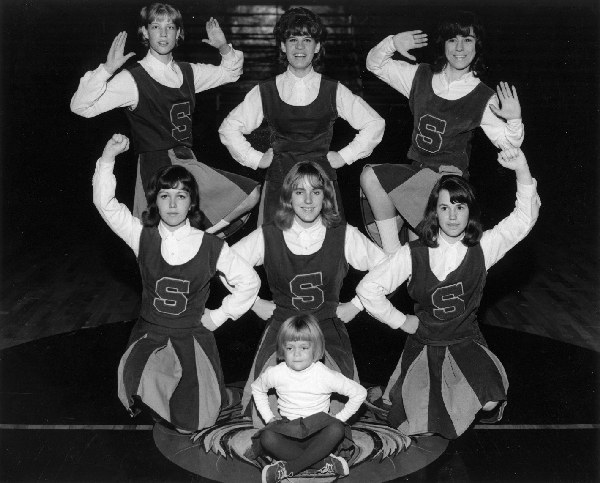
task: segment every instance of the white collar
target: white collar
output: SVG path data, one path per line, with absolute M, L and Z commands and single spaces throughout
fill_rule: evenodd
M 159 233 L 162 239 L 168 239 L 173 238 L 178 241 L 183 239 L 190 235 L 192 228 L 189 222 L 189 219 L 186 219 L 184 224 L 178 228 L 174 231 L 170 231 L 166 226 L 165 223 L 161 220 L 158 227 Z
M 463 233 L 459 239 L 458 239 L 453 243 L 448 242 L 441 234 L 442 233 L 438 232 L 437 242 L 440 247 L 441 248 L 445 250 L 458 248 L 458 244 L 459 245 L 465 246 L 461 242 L 464 238 L 465 235 L 463 231 Z
M 325 227 L 322 221 L 322 217 L 319 217 L 319 220 L 312 225 L 306 228 L 299 224 L 295 218 L 292 225 L 291 230 L 298 235 L 302 233 L 306 233 L 311 235 L 315 234 L 325 228 Z
M 442 70 L 441 74 L 446 83 L 449 85 L 456 82 L 461 82 L 466 84 L 470 84 L 477 80 L 477 79 L 474 75 L 472 70 L 470 70 L 461 75 L 459 78 L 451 82 L 449 80 L 446 71 L 447 66 L 445 66 Z
M 283 74 L 286 80 L 290 82 L 297 83 L 303 83 L 307 84 L 315 80 L 318 75 L 311 65 L 310 72 L 306 76 L 302 77 L 298 77 L 292 72 L 288 66 L 287 70 Z
M 168 68 L 174 71 L 174 60 L 171 56 L 171 60 L 166 64 L 165 64 L 151 54 L 150 49 L 144 59 L 144 62 L 153 69 L 161 71 Z

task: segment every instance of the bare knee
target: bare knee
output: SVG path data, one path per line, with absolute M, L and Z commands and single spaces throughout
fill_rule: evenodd
M 381 186 L 377 177 L 372 167 L 370 166 L 365 166 L 362 171 L 360 177 L 360 184 L 363 190 L 367 193 L 377 189 L 381 189 Z
M 261 189 L 260 185 L 259 185 L 254 188 L 254 189 L 249 195 L 247 199 L 247 202 L 249 209 L 257 205 L 260 200 L 261 193 Z

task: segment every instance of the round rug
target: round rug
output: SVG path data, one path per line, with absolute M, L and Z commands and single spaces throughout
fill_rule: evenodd
M 153 434 L 155 445 L 163 455 L 175 464 L 197 475 L 217 481 L 231 483 L 248 483 L 261 481 L 261 467 L 257 462 L 245 456 L 251 444 L 251 437 L 257 430 L 253 428 L 251 420 L 240 416 L 238 408 L 231 408 L 219 420 L 215 426 L 196 433 L 193 437 L 181 434 L 160 424 L 154 425 Z M 447 440 L 438 436 L 411 438 L 377 420 L 371 412 L 368 412 L 352 425 L 352 434 L 355 445 L 355 452 L 349 460 L 350 474 L 342 480 L 348 483 L 375 483 L 389 481 L 414 472 L 435 461 L 445 450 L 448 444 Z M 295 482 L 314 480 L 325 482 L 336 480 L 334 475 L 322 475 L 316 476 L 308 472 L 290 479 Z

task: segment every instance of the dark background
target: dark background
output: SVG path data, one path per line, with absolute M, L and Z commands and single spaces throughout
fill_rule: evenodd
M 105 143 L 114 132 L 129 133 L 124 113 L 115 111 L 87 120 L 71 113 L 68 105 L 82 75 L 104 61 L 113 37 L 123 29 L 129 33 L 127 48 L 142 58 L 145 53 L 135 36 L 137 14 L 143 2 L 130 0 L 3 0 L 0 4 L 1 65 L 0 146 L 2 240 L 1 343 L 2 395 L 0 416 L 3 423 L 144 424 L 148 419 L 130 420 L 116 398 L 114 375 L 131 327 L 140 288 L 136 264 L 130 249 L 107 228 L 92 204 L 91 177 Z M 598 186 L 600 13 L 597 0 L 551 1 L 480 1 L 356 0 L 303 3 L 322 15 L 330 30 L 325 73 L 339 80 L 368 101 L 386 120 L 386 134 L 368 162 L 404 161 L 412 121 L 406 100 L 364 69 L 366 52 L 386 35 L 419 28 L 430 33 L 449 8 L 463 7 L 480 14 L 488 32 L 488 86 L 504 80 L 518 87 L 526 133 L 524 147 L 544 205 L 538 223 L 528 238 L 492 269 L 486 288 L 481 313 L 498 311 L 496 301 L 517 298 L 517 304 L 500 319 L 508 326 L 483 326 L 484 334 L 510 374 L 511 396 L 505 422 L 516 424 L 598 423 L 598 352 L 538 335 L 554 323 L 551 306 L 542 303 L 552 296 L 563 310 L 581 319 L 582 327 L 598 327 L 598 274 L 580 277 L 598 267 Z M 216 135 L 221 121 L 256 82 L 277 72 L 271 22 L 292 2 L 275 3 L 184 0 L 174 3 L 183 13 L 187 40 L 175 52 L 176 59 L 219 63 L 218 53 L 201 42 L 208 16 L 216 16 L 234 46 L 245 53 L 244 75 L 237 83 L 199 94 L 194 123 L 196 155 L 209 164 L 261 180 L 264 174 L 244 168 L 232 161 Z M 423 479 L 457 481 L 466 479 L 452 459 L 461 454 L 474 482 L 491 477 L 529 481 L 595 481 L 593 436 L 583 430 L 544 436 L 545 431 L 516 435 L 511 431 L 485 439 L 490 431 L 467 432 L 434 475 Z M 140 475 L 148 479 L 156 467 L 170 476 L 173 466 L 159 457 L 148 467 L 148 435 L 93 436 L 83 445 L 72 434 L 56 445 L 34 432 L 4 431 L 5 474 L 18 478 L 44 479 L 48 474 L 67 475 L 72 482 L 87 478 L 120 481 Z M 363 313 L 348 327 L 362 383 L 384 384 L 397 362 L 404 335 L 375 322 Z M 496 164 L 494 147 L 478 129 L 473 144 L 471 178 L 483 207 L 486 229 L 506 215 L 514 204 L 514 175 Z M 226 382 L 245 380 L 263 325 L 250 314 L 216 331 Z M 338 172 L 348 221 L 362 229 L 357 189 L 364 160 Z M 117 160 L 118 200 L 132 204 L 136 159 L 129 152 Z M 530 300 L 519 297 L 520 289 L 534 285 L 537 298 L 524 313 L 539 311 L 539 318 L 527 321 L 519 312 Z M 344 121 L 337 122 L 332 149 L 343 147 L 354 134 Z M 64 453 L 89 445 L 97 451 L 73 463 Z M 341 298 L 348 301 L 361 274 L 351 270 Z M 208 306 L 217 306 L 224 289 L 216 282 Z M 264 128 L 250 137 L 259 149 L 266 145 Z M 228 242 L 233 243 L 256 226 L 253 219 Z M 393 301 L 403 309 L 410 307 L 402 289 Z M 415 51 L 419 61 L 431 61 L 431 50 Z M 129 315 L 118 318 L 120 297 Z M 541 328 L 521 333 L 519 323 Z M 98 451 L 91 441 L 106 442 L 107 449 Z M 105 454 L 112 467 L 95 456 Z M 268 298 L 266 283 L 260 293 Z
M 596 1 L 548 2 L 487 1 L 485 7 L 476 2 L 402 2 L 366 1 L 304 3 L 321 14 L 329 28 L 325 73 L 340 80 L 368 101 L 387 121 L 384 140 L 375 150 L 369 162 L 393 162 L 405 160 L 412 120 L 405 99 L 366 70 L 363 64 L 368 50 L 386 35 L 419 28 L 431 34 L 449 7 L 469 8 L 480 14 L 488 33 L 486 45 L 489 70 L 485 80 L 492 87 L 501 79 L 515 85 L 521 101 L 526 134 L 523 147 L 538 183 L 544 209 L 533 234 L 547 240 L 560 239 L 564 250 L 569 251 L 568 239 L 583 240 L 593 247 L 588 256 L 597 259 L 598 177 L 599 12 Z M 3 261 L 9 268 L 19 267 L 18 259 L 43 247 L 60 258 L 87 245 L 98 246 L 97 256 L 118 279 L 138 290 L 138 274 L 129 249 L 105 226 L 91 202 L 91 179 L 96 161 L 113 132 L 129 133 L 124 114 L 116 110 L 88 120 L 70 113 L 69 102 L 83 73 L 103 62 L 113 37 L 121 30 L 128 30 L 127 50 L 136 51 L 135 61 L 146 53 L 135 34 L 140 3 L 136 1 L 9 0 L 2 3 L 2 195 Z M 245 52 L 244 76 L 236 83 L 199 94 L 194 123 L 195 152 L 206 163 L 261 180 L 263 173 L 245 168 L 234 162 L 219 141 L 217 131 L 221 121 L 255 83 L 277 72 L 271 22 L 292 3 L 268 4 L 208 1 L 201 3 L 183 1 L 176 4 L 182 10 L 187 40 L 175 52 L 177 59 L 219 63 L 218 52 L 202 43 L 209 14 L 217 17 L 232 44 Z M 514 174 L 498 166 L 494 148 L 479 129 L 473 143 L 471 177 L 482 203 L 486 228 L 507 215 L 514 203 Z M 534 267 L 529 247 L 525 245 L 497 266 L 487 299 L 491 303 L 513 286 L 505 282 L 516 275 L 530 277 Z M 342 170 L 339 175 L 348 221 L 362 229 L 357 185 L 363 161 Z M 121 156 L 116 166 L 117 198 L 131 206 L 135 173 L 135 160 L 131 152 Z M 336 123 L 333 149 L 343 147 L 355 133 L 342 121 Z M 233 366 L 244 374 L 254 343 L 231 341 L 243 353 Z M 342 296 L 349 299 L 360 274 L 350 274 Z M 266 149 L 264 130 L 258 130 L 251 138 L 258 148 Z M 356 358 L 368 360 L 374 355 L 368 346 L 356 348 Z M 415 51 L 419 61 L 432 60 L 431 48 Z M 231 244 L 255 227 L 253 218 L 240 233 L 228 240 Z M 218 337 L 226 339 L 237 330 L 224 328 Z M 249 339 L 257 338 L 261 328 L 259 322 Z M 218 299 L 222 287 L 212 289 Z M 351 35 L 343 26 L 352 23 Z M 265 283 L 261 293 L 269 297 Z
M 598 72 L 598 6 L 595 0 L 551 1 L 457 2 L 446 1 L 402 2 L 391 1 L 304 3 L 309 6 L 329 5 L 352 16 L 360 34 L 351 46 L 329 47 L 330 69 L 325 72 L 355 88 L 346 65 L 353 61 L 364 86 L 361 93 L 387 120 L 386 138 L 374 154 L 391 161 L 402 160 L 407 145 L 410 116 L 405 101 L 363 68 L 367 50 L 386 35 L 417 27 L 431 33 L 440 16 L 451 6 L 469 7 L 480 14 L 489 33 L 489 86 L 502 79 L 516 85 L 522 105 L 527 137 L 523 146 L 538 180 L 544 204 L 543 224 L 550 230 L 576 230 L 594 234 L 597 222 Z M 111 133 L 129 131 L 123 114 L 115 111 L 90 120 L 70 114 L 69 102 L 83 73 L 103 62 L 113 37 L 120 29 L 129 31 L 128 47 L 141 57 L 145 54 L 134 35 L 140 1 L 3 0 L 2 11 L 2 158 L 4 253 L 10 258 L 30 239 L 73 229 L 75 237 L 102 228 L 91 202 L 90 182 L 95 162 Z M 237 102 L 227 102 L 228 90 L 221 91 L 221 110 L 215 111 L 214 92 L 199 95 L 195 130 L 196 150 L 210 158 L 209 162 L 261 179 L 262 173 L 249 171 L 232 162 L 215 134 L 221 120 Z M 219 61 L 216 51 L 200 43 L 209 14 L 219 18 L 228 34 L 227 17 L 237 4 L 231 1 L 181 2 L 175 3 L 182 11 L 189 36 L 175 56 L 183 60 L 189 57 L 215 63 Z M 481 194 L 494 204 L 496 177 L 495 157 L 489 142 L 480 133 L 474 145 L 473 179 Z M 130 202 L 134 165 L 132 160 L 117 173 L 125 202 Z M 248 56 L 239 89 L 245 92 L 256 81 L 272 72 L 252 70 Z M 344 123 L 337 123 L 338 146 L 344 141 Z M 508 190 L 498 190 L 512 199 L 512 177 Z M 418 52 L 418 60 L 429 60 L 429 52 Z M 354 193 L 345 196 L 345 203 L 354 203 Z M 234 92 L 231 97 L 241 101 L 241 92 Z M 344 178 L 358 178 L 348 171 Z M 341 56 L 345 69 L 338 69 Z

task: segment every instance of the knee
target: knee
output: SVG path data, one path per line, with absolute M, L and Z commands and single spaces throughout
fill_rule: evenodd
M 363 168 L 360 177 L 360 184 L 362 189 L 367 193 L 380 186 L 379 180 L 375 174 L 373 169 L 370 165 Z
M 261 188 L 258 184 L 250 194 L 248 197 L 248 202 L 253 208 L 260 200 L 261 192 Z
M 345 433 L 345 425 L 341 421 L 336 419 L 324 429 L 331 438 L 336 440 L 340 440 L 344 437 Z
M 268 449 L 276 447 L 278 443 L 277 439 L 277 434 L 270 430 L 266 429 L 261 432 L 260 437 L 260 442 L 263 448 Z
M 490 411 L 496 408 L 499 403 L 498 401 L 488 401 L 482 408 L 483 411 Z

